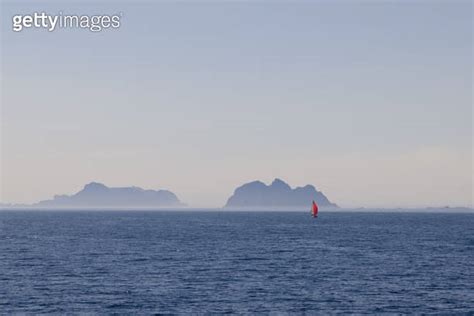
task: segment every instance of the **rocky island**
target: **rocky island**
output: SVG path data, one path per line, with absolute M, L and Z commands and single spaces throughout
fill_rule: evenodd
M 47 200 L 31 205 L 33 208 L 149 208 L 172 207 L 179 207 L 184 206 L 173 192 L 165 190 L 147 190 L 137 187 L 108 187 L 102 183 L 92 182 L 84 186 L 82 190 L 72 195 L 57 195 L 51 200 Z
M 273 208 L 290 209 L 294 208 L 299 209 L 309 208 L 313 199 L 321 207 L 326 207 L 337 208 L 337 205 L 329 201 L 327 197 L 323 193 L 319 191 L 312 185 L 307 185 L 303 187 L 298 187 L 293 189 L 286 183 L 279 179 L 275 179 L 269 186 L 260 181 L 256 181 L 245 184 L 237 188 L 227 202 L 224 208 L 231 208 L 238 209 L 242 208 L 269 209 Z

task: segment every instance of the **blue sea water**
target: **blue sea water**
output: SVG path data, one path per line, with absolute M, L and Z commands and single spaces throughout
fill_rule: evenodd
M 322 213 L 316 221 L 303 212 L 226 212 L 104 211 L 100 212 L 72 211 L 2 211 L 0 215 L 0 313 L 56 313 L 141 314 L 164 313 L 182 314 L 195 313 L 274 313 L 278 314 L 377 313 L 423 313 L 474 314 L 474 214 L 396 213 Z

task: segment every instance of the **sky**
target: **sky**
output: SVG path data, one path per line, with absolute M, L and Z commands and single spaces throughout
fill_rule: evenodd
M 73 194 L 93 180 L 111 186 L 138 186 L 149 189 L 170 189 L 184 202 L 196 207 L 221 207 L 237 186 L 256 179 L 268 183 L 278 176 L 294 187 L 313 184 L 332 201 L 343 207 L 388 207 L 473 206 L 472 5 L 470 1 L 382 1 L 216 2 L 190 1 L 74 3 L 70 2 L 2 2 L 1 7 L 1 103 L 0 202 L 29 203 L 50 198 L 56 194 Z M 121 14 L 121 28 L 96 33 L 79 29 L 48 31 L 29 29 L 12 32 L 12 15 L 39 12 L 57 15 L 61 11 L 65 14 Z

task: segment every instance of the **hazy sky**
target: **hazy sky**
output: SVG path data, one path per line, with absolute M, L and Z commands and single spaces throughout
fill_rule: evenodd
M 1 30 L 1 202 L 32 202 L 78 191 L 87 182 L 98 181 L 110 186 L 134 185 L 152 189 L 169 188 L 183 201 L 194 206 L 223 206 L 237 185 L 258 179 L 268 182 L 277 176 L 297 187 L 311 182 L 334 202 L 346 207 L 361 206 L 374 207 L 472 205 L 473 190 L 472 143 L 472 5 L 470 1 L 382 2 L 300 2 L 296 3 L 204 2 L 117 3 L 73 5 L 57 1 L 49 4 L 11 5 L 2 2 Z M 122 11 L 121 29 L 94 33 L 84 30 L 37 31 L 30 29 L 14 34 L 11 19 L 14 14 L 31 14 L 36 11 L 52 14 L 114 14 Z

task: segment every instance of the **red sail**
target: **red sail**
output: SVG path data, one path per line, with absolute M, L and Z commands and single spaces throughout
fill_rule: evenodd
M 317 217 L 318 213 L 318 207 L 314 200 L 313 199 L 312 206 L 312 215 L 313 217 Z

